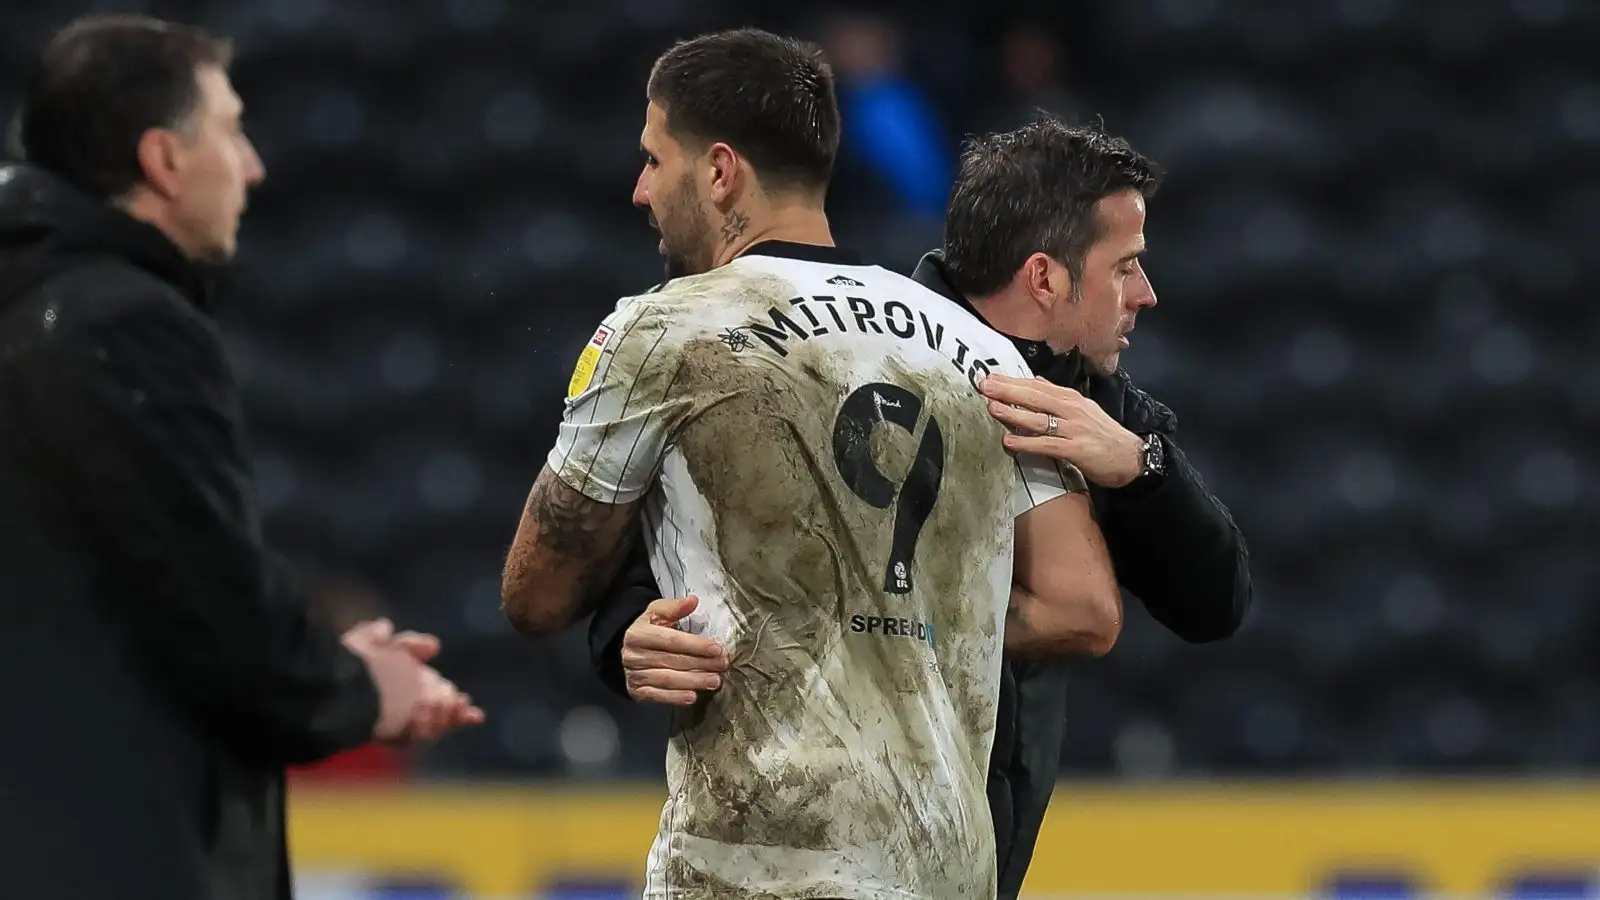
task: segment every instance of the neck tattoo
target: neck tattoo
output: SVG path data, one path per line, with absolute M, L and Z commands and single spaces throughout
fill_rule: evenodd
M 725 241 L 731 243 L 743 235 L 747 230 L 749 223 L 749 216 L 737 210 L 728 213 L 721 228 L 721 233 Z

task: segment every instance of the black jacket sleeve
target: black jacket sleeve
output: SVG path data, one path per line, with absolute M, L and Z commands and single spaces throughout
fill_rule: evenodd
M 649 562 L 648 554 L 642 542 L 634 541 L 628 557 L 590 621 L 589 638 L 591 664 L 596 674 L 609 690 L 625 698 L 628 694 L 621 657 L 623 640 L 628 627 L 644 612 L 651 602 L 662 597 Z
M 343 648 L 337 635 L 312 625 L 308 604 L 279 560 L 267 553 L 240 434 L 238 393 L 212 323 L 176 297 L 152 291 L 90 321 L 75 322 L 41 348 L 30 377 L 33 405 L 73 512 L 104 549 L 101 573 L 120 600 L 103 612 L 126 630 L 132 650 L 181 703 L 194 710 L 239 756 L 265 764 L 305 763 L 369 741 L 378 713 L 377 693 L 361 661 Z
M 1124 426 L 1141 433 L 1161 433 L 1166 442 L 1166 473 L 1157 487 L 1143 491 L 1138 485 L 1097 495 L 1099 517 L 1120 583 L 1141 601 L 1154 618 L 1185 641 L 1200 643 L 1226 639 L 1238 630 L 1253 598 L 1247 544 L 1227 508 L 1211 493 L 1174 440 L 1176 419 L 1171 412 L 1137 389 L 1119 372 L 1121 397 L 1096 397 Z

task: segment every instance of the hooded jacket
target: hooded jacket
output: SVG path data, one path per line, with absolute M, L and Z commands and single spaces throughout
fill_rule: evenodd
M 317 629 L 285 566 L 266 550 L 241 437 L 239 396 L 210 316 L 221 272 L 189 261 L 163 234 L 34 167 L 0 166 L 0 686 L 0 718 L 8 723 L 0 752 L 0 859 L 9 894 L 39 900 L 91 897 L 161 897 L 170 900 L 274 900 L 291 894 L 284 839 L 284 768 L 367 742 L 378 715 L 378 697 L 364 667 L 332 633 Z

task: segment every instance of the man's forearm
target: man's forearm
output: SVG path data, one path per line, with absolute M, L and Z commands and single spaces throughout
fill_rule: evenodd
M 292 575 L 280 567 L 273 592 L 281 597 L 272 608 L 272 643 L 276 650 L 276 683 L 262 696 L 257 710 L 266 710 L 266 721 L 273 726 L 263 730 L 244 722 L 239 735 L 241 744 L 273 765 L 296 765 L 316 762 L 336 753 L 363 745 L 371 740 L 381 711 L 379 693 L 363 661 L 343 646 L 336 635 L 312 618 L 301 586 L 291 583 Z
M 1168 440 L 1167 472 L 1158 487 L 1146 493 L 1126 489 L 1107 492 L 1101 512 L 1101 521 L 1120 582 L 1139 598 L 1155 619 L 1186 641 L 1197 643 L 1220 640 L 1232 635 L 1242 622 L 1252 598 L 1248 550 L 1243 537 L 1227 508 L 1209 491 L 1179 448 Z
M 632 542 L 636 526 L 637 504 L 599 503 L 564 483 L 549 467 L 544 468 L 533 485 L 504 568 L 502 583 L 502 608 L 509 621 L 521 632 L 531 637 L 552 635 L 586 615 L 613 579 Z
M 1102 656 L 1110 650 L 1120 630 L 1120 611 L 1109 610 L 1087 600 L 1068 609 L 1054 607 L 1019 585 L 1013 584 L 1006 616 L 1004 647 L 1008 653 L 1027 658 L 1074 656 Z

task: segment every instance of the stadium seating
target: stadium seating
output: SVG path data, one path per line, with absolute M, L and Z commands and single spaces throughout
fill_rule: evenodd
M 1063 23 L 1071 94 L 1171 172 L 1151 211 L 1149 269 L 1162 305 L 1143 316 L 1125 363 L 1138 382 L 1179 412 L 1181 443 L 1235 513 L 1251 543 L 1258 607 L 1243 633 L 1224 646 L 1185 647 L 1140 613 L 1109 658 L 1076 666 L 1064 766 L 1076 773 L 1490 772 L 1600 769 L 1600 559 L 1597 554 L 1600 308 L 1578 286 L 1595 282 L 1600 185 L 1587 161 L 1600 143 L 1600 83 L 1592 65 L 1600 8 L 1582 0 L 1125 1 L 1026 10 Z M 531 647 L 500 621 L 498 571 L 526 492 L 551 442 L 575 354 L 618 297 L 650 287 L 661 272 L 644 214 L 630 208 L 649 61 L 674 38 L 744 20 L 805 30 L 813 25 L 793 4 L 728 0 L 526 3 L 504 0 L 416 0 L 402 16 L 378 0 L 166 3 L 160 9 L 236 37 L 236 79 L 269 174 L 245 222 L 240 292 L 224 314 L 250 407 L 253 442 L 272 533 L 286 548 L 374 580 L 403 624 L 443 635 L 445 669 L 491 711 L 492 724 L 444 742 L 425 759 L 430 772 L 617 778 L 660 770 L 664 716 L 614 699 L 591 677 L 581 633 Z M 999 26 L 953 3 L 950 21 L 934 22 L 941 3 L 878 3 L 902 28 L 909 67 L 936 99 L 952 134 L 994 126 L 1024 103 L 996 75 Z M 939 237 L 938 222 L 892 212 L 887 188 L 851 156 L 850 138 L 831 203 L 841 237 L 903 272 Z M 0 17 L 0 101 L 14 101 L 26 55 L 59 19 L 54 5 L 13 4 Z

